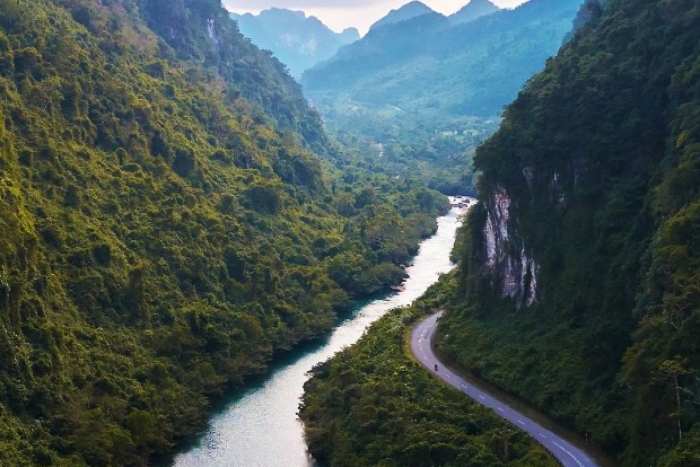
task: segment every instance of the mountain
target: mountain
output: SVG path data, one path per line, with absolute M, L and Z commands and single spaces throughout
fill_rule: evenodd
M 456 24 L 439 13 L 424 14 L 405 21 L 373 29 L 362 39 L 339 50 L 334 57 L 306 71 L 301 79 L 304 91 L 333 131 L 365 141 L 384 145 L 383 158 L 397 176 L 419 172 L 434 187 L 448 193 L 465 193 L 472 189 L 469 159 L 476 145 L 496 130 L 502 107 L 515 98 L 523 84 L 544 66 L 546 60 L 557 52 L 565 36 L 569 32 L 582 0 L 532 0 L 513 10 L 501 10 L 466 23 Z
M 700 263 L 696 252 L 700 250 L 700 151 L 700 51 L 697 47 L 700 7 L 691 1 L 651 2 L 643 0 L 589 0 L 582 9 L 574 36 L 506 109 L 501 129 L 476 151 L 475 168 L 480 171 L 479 190 L 481 201 L 462 234 L 459 273 L 451 287 L 450 311 L 443 322 L 441 348 L 455 361 L 549 413 L 614 456 L 622 466 L 656 465 L 668 467 L 697 465 L 700 448 L 700 354 L 697 344 L 700 334 Z
M 287 66 L 292 76 L 299 78 L 305 70 L 319 62 L 329 58 L 342 46 L 354 42 L 360 38 L 359 33 L 356 28 L 348 28 L 340 33 L 335 33 L 314 16 L 308 17 L 301 11 L 293 11 L 277 8 L 272 8 L 261 12 L 257 17 L 249 13 L 242 15 L 231 13 L 231 17 L 236 20 L 241 33 L 250 39 L 258 47 L 272 51 L 277 58 Z
M 480 202 L 464 222 L 454 254 L 459 266 L 454 274 L 446 276 L 411 308 L 394 311 L 375 324 L 360 343 L 313 369 L 300 409 L 311 451 L 333 467 L 351 459 L 358 465 L 380 465 L 385 458 L 406 465 L 458 465 L 460 455 L 471 465 L 546 465 L 520 446 L 513 450 L 516 430 L 492 433 L 487 442 L 472 439 L 492 427 L 485 420 L 452 430 L 453 420 L 444 409 L 450 403 L 431 392 L 415 362 L 404 360 L 406 326 L 430 310 L 444 309 L 434 348 L 457 368 L 468 371 L 566 424 L 577 441 L 615 457 L 612 461 L 601 455 L 600 465 L 680 467 L 700 466 L 700 191 L 700 47 L 700 7 L 696 1 L 588 0 L 577 16 L 576 31 L 542 72 L 533 77 L 505 110 L 499 131 L 477 149 L 474 165 L 481 174 L 478 181 Z M 478 410 L 456 409 L 470 419 Z M 469 454 L 460 454 L 465 445 L 472 447 Z
M 498 114 L 502 106 L 512 100 L 527 79 L 542 68 L 546 59 L 557 52 L 563 36 L 570 30 L 581 0 L 532 0 L 513 10 L 502 10 L 469 23 L 452 26 L 444 16 L 433 13 L 371 31 L 361 40 L 342 49 L 331 59 L 305 72 L 301 82 L 313 101 L 322 93 L 347 93 L 353 100 L 370 105 L 393 105 L 408 111 L 439 108 L 450 114 L 461 115 L 494 116 Z
M 181 0 L 174 6 L 169 0 L 140 0 L 136 8 L 134 0 L 119 0 L 112 9 L 124 4 L 128 11 L 139 9 L 139 21 L 156 33 L 156 41 L 165 59 L 176 58 L 186 61 L 185 65 L 191 79 L 207 83 L 225 93 L 224 99 L 230 102 L 242 98 L 263 111 L 276 127 L 283 131 L 297 135 L 304 146 L 318 152 L 325 153 L 328 146 L 317 113 L 310 109 L 296 81 L 288 75 L 283 65 L 277 60 L 271 60 L 269 54 L 261 53 L 258 48 L 242 37 L 235 24 L 217 0 Z M 72 10 L 79 10 L 75 19 L 89 29 L 96 29 L 100 11 L 94 7 L 94 2 L 89 0 L 61 0 Z M 122 16 L 115 14 L 111 16 L 115 29 L 123 20 Z M 133 26 L 138 31 L 143 25 Z
M 435 230 L 435 215 L 446 206 L 443 197 L 419 185 L 364 171 L 325 136 L 318 115 L 310 109 L 298 86 L 277 60 L 245 40 L 218 0 L 0 0 L 0 353 L 0 466 L 68 465 L 77 467 L 165 465 L 176 447 L 203 428 L 213 403 L 265 370 L 271 360 L 300 343 L 324 336 L 353 299 L 384 291 L 400 281 L 420 238 Z M 342 175 L 329 161 L 342 159 L 347 164 Z
M 480 17 L 488 15 L 499 10 L 499 7 L 487 0 L 471 0 L 469 3 L 453 14 L 448 17 L 453 24 L 468 23 Z
M 370 31 L 378 28 L 382 26 L 399 23 L 425 14 L 436 13 L 430 8 L 419 1 L 413 1 L 395 10 L 392 10 L 384 17 L 377 21 L 370 27 Z
M 434 306 L 435 295 L 430 292 L 410 306 L 394 309 L 375 322 L 359 341 L 310 370 L 299 409 L 299 417 L 303 422 L 309 452 L 319 464 L 330 467 L 353 466 L 465 466 L 484 467 L 507 466 L 557 467 L 561 465 L 532 438 L 454 389 L 449 387 L 416 362 L 405 347 L 407 329 Z

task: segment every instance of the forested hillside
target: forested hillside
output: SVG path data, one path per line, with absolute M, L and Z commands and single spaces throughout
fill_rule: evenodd
M 397 284 L 419 238 L 435 229 L 434 216 L 445 206 L 442 197 L 411 182 L 369 174 L 327 142 L 319 121 L 282 65 L 244 40 L 218 1 L 94 0 L 0 0 L 0 359 L 0 466 L 143 466 L 167 459 L 175 445 L 201 427 L 212 401 L 241 385 L 249 374 L 262 372 L 272 356 L 324 333 L 353 299 Z M 343 176 L 311 151 L 349 166 Z
M 434 12 L 374 28 L 362 39 L 341 49 L 334 57 L 305 72 L 302 81 L 306 93 L 330 127 L 340 133 L 345 142 L 357 138 L 367 144 L 381 144 L 384 151 L 375 151 L 375 157 L 397 176 L 418 172 L 434 187 L 451 194 L 471 190 L 471 158 L 474 148 L 497 129 L 501 108 L 512 100 L 527 80 L 542 69 L 547 58 L 555 54 L 569 31 L 582 0 L 532 0 L 513 10 L 501 10 L 463 23 Z
M 449 312 L 442 327 L 441 352 L 547 412 L 618 457 L 621 466 L 700 466 L 700 459 L 700 226 L 700 4 L 692 0 L 608 0 L 604 2 L 589 0 L 579 18 L 579 28 L 571 40 L 506 110 L 500 131 L 478 149 L 474 164 L 482 173 L 478 186 L 482 201 L 462 234 L 459 273 L 453 284 Z

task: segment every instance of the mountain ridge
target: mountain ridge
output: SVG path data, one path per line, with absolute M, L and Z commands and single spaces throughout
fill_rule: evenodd
M 450 21 L 454 24 L 465 23 L 469 22 L 486 15 L 494 13 L 500 9 L 499 7 L 488 0 L 471 0 L 469 3 L 456 12 L 449 16 Z
M 280 8 L 273 8 L 261 11 L 257 16 L 250 13 L 242 14 L 230 13 L 231 17 L 237 21 L 240 31 L 254 43 L 261 48 L 271 50 L 279 60 L 287 66 L 292 76 L 299 78 L 304 71 L 319 62 L 331 57 L 341 46 L 354 42 L 360 38 L 359 33 L 356 28 L 347 28 L 340 33 L 336 33 L 330 29 L 317 18 L 313 16 L 308 16 L 302 11 L 296 11 Z
M 398 23 L 420 16 L 427 14 L 432 14 L 436 12 L 420 1 L 414 0 L 397 9 L 393 9 L 386 15 L 382 18 L 378 20 L 370 26 L 370 31 L 371 31 L 380 27 Z
M 700 174 L 697 148 L 700 100 L 697 86 L 687 86 L 700 74 L 700 52 L 697 45 L 700 6 L 686 1 L 654 3 L 638 0 L 587 0 L 578 19 L 576 32 L 543 72 L 534 77 L 505 111 L 502 128 L 476 151 L 475 164 L 483 175 L 478 183 L 482 202 L 469 219 L 458 255 L 461 259 L 439 345 L 459 363 L 548 412 L 617 457 L 621 465 L 688 466 L 697 462 L 700 382 L 694 375 L 700 370 L 700 357 L 696 345 L 700 319 L 697 297 L 699 262 L 692 252 L 700 239 L 698 190 L 691 187 Z

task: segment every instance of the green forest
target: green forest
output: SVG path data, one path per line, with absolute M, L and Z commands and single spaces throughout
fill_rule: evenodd
M 459 116 L 458 121 L 408 120 L 380 101 L 363 123 L 399 122 L 376 130 L 392 145 L 338 126 L 332 135 L 279 61 L 244 38 L 218 0 L 0 0 L 0 459 L 0 466 L 141 467 L 167 464 L 176 450 L 202 429 L 214 406 L 297 346 L 324 337 L 355 302 L 399 285 L 421 239 L 436 231 L 435 217 L 449 208 L 443 193 L 475 188 L 481 200 L 461 229 L 453 255 L 459 265 L 413 306 L 387 314 L 355 345 L 313 369 L 300 410 L 311 454 L 329 466 L 553 466 L 557 463 L 529 437 L 438 381 L 411 358 L 405 342 L 413 322 L 436 309 L 445 309 L 435 346 L 447 362 L 484 379 L 588 439 L 622 466 L 700 467 L 700 4 L 695 0 L 587 0 L 565 45 L 505 108 L 499 130 L 470 153 L 500 122 Z M 539 9 L 553 4 L 532 0 Z
M 423 302 L 424 310 L 445 309 L 435 347 L 449 364 L 479 377 L 527 403 L 610 455 L 619 466 L 700 467 L 700 280 L 700 83 L 700 5 L 694 0 L 588 0 L 579 13 L 574 32 L 556 57 L 548 60 L 544 71 L 531 79 L 514 102 L 506 107 L 500 129 L 477 149 L 474 161 L 480 203 L 470 214 L 455 246 L 456 272 L 444 277 Z M 399 311 L 384 320 L 358 345 L 315 370 L 302 409 L 311 450 L 331 465 L 346 465 L 346 459 L 357 459 L 357 465 L 376 465 L 412 441 L 407 435 L 422 416 L 402 417 L 400 406 L 412 391 L 402 392 L 402 385 L 419 386 L 411 370 L 384 369 L 387 360 L 398 359 L 408 369 L 417 365 L 404 359 L 399 328 L 410 325 L 409 312 Z M 403 459 L 401 465 L 481 465 L 458 461 L 457 442 L 446 432 L 435 443 L 448 443 L 452 457 Z M 366 413 L 392 403 L 397 409 L 371 424 Z M 383 443 L 371 444 L 362 429 L 370 425 Z M 380 363 L 368 357 L 392 346 L 395 350 Z M 435 404 L 430 415 L 440 419 L 447 400 Z M 381 405 L 370 397 L 381 388 Z
M 265 370 L 272 358 L 326 333 L 353 301 L 399 283 L 420 239 L 436 230 L 435 217 L 448 207 L 444 197 L 415 181 L 371 173 L 353 152 L 345 152 L 325 135 L 319 119 L 281 64 L 243 38 L 218 1 L 104 0 L 0 0 L 0 423 L 0 466 L 142 466 L 165 462 L 185 439 L 202 428 L 214 402 Z
M 433 287 L 425 296 L 410 307 L 394 310 L 375 323 L 358 343 L 315 367 L 307 383 L 299 414 L 305 425 L 307 443 L 314 458 L 326 465 L 337 467 L 403 466 L 424 467 L 436 466 L 511 467 L 553 467 L 559 464 L 544 449 L 525 433 L 498 418 L 495 414 L 441 382 L 417 363 L 409 354 L 405 340 L 410 325 L 445 299 L 438 287 Z
M 700 265 L 698 261 L 700 154 L 700 5 L 693 1 L 608 0 L 588 2 L 581 16 L 588 19 L 556 58 L 549 61 L 544 72 L 536 76 L 506 110 L 501 130 L 477 150 L 474 166 L 482 172 L 478 189 L 484 202 L 472 213 L 456 254 L 461 261 L 439 343 L 443 354 L 544 411 L 581 434 L 587 433 L 623 466 L 655 465 L 667 467 L 700 465 L 700 351 L 698 345 L 700 317 Z M 511 201 L 503 261 L 523 251 L 537 261 L 537 301 L 531 305 L 502 297 L 503 276 L 489 266 L 484 235 L 486 218 L 493 214 L 497 193 L 507 193 Z

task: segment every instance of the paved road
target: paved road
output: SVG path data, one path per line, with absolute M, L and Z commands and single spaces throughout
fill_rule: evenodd
M 446 368 L 434 355 L 431 345 L 432 338 L 435 332 L 437 320 L 443 313 L 437 313 L 426 319 L 416 326 L 411 335 L 411 350 L 421 363 L 440 378 L 481 404 L 492 409 L 498 415 L 526 432 L 541 444 L 557 458 L 564 467 L 599 467 L 598 463 L 582 450 L 563 439 L 517 411 L 488 393 L 476 387 L 455 373 Z M 434 370 L 436 363 L 439 371 Z

